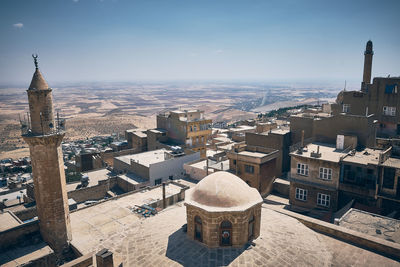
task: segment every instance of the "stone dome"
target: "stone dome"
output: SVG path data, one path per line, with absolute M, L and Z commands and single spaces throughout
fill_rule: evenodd
M 220 171 L 211 174 L 202 179 L 195 187 L 187 191 L 186 198 L 186 203 L 192 205 L 197 206 L 208 211 L 232 211 L 236 210 L 238 211 L 245 210 L 255 205 L 264 202 L 258 191 L 247 184 L 240 178 L 230 173 L 224 171 Z

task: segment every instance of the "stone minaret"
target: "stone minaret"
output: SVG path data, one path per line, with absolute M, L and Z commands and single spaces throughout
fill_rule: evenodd
M 27 91 L 28 95 L 31 125 L 27 134 L 23 134 L 23 138 L 29 144 L 33 173 L 35 197 L 41 235 L 46 242 L 54 249 L 57 254 L 61 253 L 68 248 L 71 237 L 69 210 L 66 188 L 66 183 L 61 142 L 64 136 L 64 132 L 58 130 L 55 124 L 53 109 L 52 91 L 43 77 L 38 67 L 37 56 L 34 57 L 36 69 L 29 87 Z
M 363 80 L 361 86 L 362 91 L 366 91 L 366 86 L 371 83 L 372 62 L 373 54 L 373 45 L 371 40 L 369 40 L 366 45 L 366 49 L 364 53 L 365 57 L 364 58 L 364 63 Z

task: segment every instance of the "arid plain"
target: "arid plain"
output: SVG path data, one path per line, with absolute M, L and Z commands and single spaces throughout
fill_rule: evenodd
M 178 82 L 176 83 L 157 83 L 145 84 L 123 83 L 92 83 L 88 85 L 66 85 L 53 88 L 54 106 L 60 117 L 66 118 L 66 141 L 80 139 L 100 135 L 109 135 L 113 133 L 123 133 L 125 129 L 136 128 L 150 128 L 156 126 L 156 114 L 164 110 L 177 109 L 200 109 L 205 111 L 206 116 L 215 122 L 224 121 L 229 123 L 237 120 L 254 118 L 258 112 L 265 112 L 274 108 L 305 103 L 314 103 L 321 100 L 332 99 L 339 89 L 332 86 L 309 86 L 271 85 L 259 83 L 190 83 Z M 25 88 L 0 88 L 0 159 L 9 157 L 16 158 L 29 155 L 29 149 L 20 136 L 20 119 L 26 119 L 28 110 L 28 102 Z

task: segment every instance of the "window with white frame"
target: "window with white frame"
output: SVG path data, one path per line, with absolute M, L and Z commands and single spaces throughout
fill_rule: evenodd
M 307 199 L 307 190 L 299 188 L 296 188 L 296 193 L 295 198 L 299 200 L 306 201 Z
M 317 204 L 321 206 L 328 207 L 330 206 L 330 195 L 319 193 L 317 195 Z
M 308 166 L 307 164 L 298 163 L 297 166 L 297 174 L 308 176 L 309 171 Z
M 343 104 L 342 110 L 345 114 L 346 113 L 350 112 L 350 104 Z
M 396 116 L 396 107 L 394 107 L 384 106 L 383 109 L 383 115 L 392 116 Z
M 333 169 L 329 168 L 320 167 L 319 170 L 319 177 L 320 179 L 331 180 L 332 178 L 332 170 Z

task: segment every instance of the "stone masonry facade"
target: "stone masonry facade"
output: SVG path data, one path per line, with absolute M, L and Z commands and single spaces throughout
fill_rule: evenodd
M 54 135 L 36 136 L 23 136 L 24 140 L 29 144 L 32 163 L 35 197 L 38 215 L 40 222 L 40 231 L 44 240 L 49 243 L 56 252 L 60 252 L 68 246 L 68 242 L 71 238 L 69 211 L 67 197 L 65 175 L 62 155 L 61 144 L 64 134 L 52 134 Z
M 220 247 L 220 241 L 221 235 L 220 230 L 220 226 L 223 221 L 228 221 L 232 223 L 231 240 L 231 245 L 234 247 L 240 247 L 246 244 L 249 240 L 249 221 L 252 215 L 254 216 L 253 229 L 253 235 L 252 239 L 256 239 L 260 234 L 261 204 L 258 204 L 244 211 L 209 212 L 198 207 L 193 206 L 185 203 L 187 211 L 187 234 L 190 239 L 195 239 L 195 217 L 198 216 L 202 219 L 202 242 L 210 248 Z

